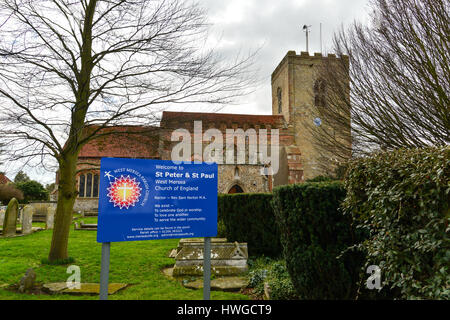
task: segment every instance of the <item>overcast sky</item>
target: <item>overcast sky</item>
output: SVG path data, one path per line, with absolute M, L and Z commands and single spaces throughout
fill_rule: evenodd
M 332 38 L 333 32 L 339 29 L 341 25 L 347 25 L 356 19 L 362 22 L 366 21 L 369 11 L 368 0 L 198 0 L 200 4 L 207 9 L 209 22 L 211 23 L 211 39 L 221 39 L 218 48 L 224 56 L 233 56 L 240 50 L 244 52 L 261 48 L 258 54 L 256 62 L 261 83 L 254 93 L 241 99 L 234 105 L 224 107 L 221 112 L 255 114 L 271 114 L 271 99 L 270 76 L 274 69 L 289 50 L 294 50 L 298 53 L 306 49 L 305 34 L 302 29 L 303 24 L 310 25 L 309 48 L 309 53 L 320 52 L 320 23 L 322 23 L 322 40 L 324 53 L 332 51 Z M 45 184 L 54 182 L 54 173 L 44 172 L 38 169 L 25 169 L 26 173 L 33 179 Z M 6 171 L 9 178 L 13 179 L 16 172 L 7 170 L 11 168 L 0 168 Z M 196 111 L 184 107 L 183 110 Z
M 259 69 L 261 84 L 257 91 L 239 101 L 237 105 L 224 107 L 223 111 L 228 113 L 271 114 L 271 96 L 270 77 L 272 72 L 289 50 L 293 50 L 299 53 L 306 50 L 306 36 L 302 29 L 303 25 L 310 25 L 309 44 L 309 53 L 320 52 L 320 22 L 322 26 L 322 53 L 332 52 L 332 34 L 342 26 L 348 25 L 355 20 L 365 22 L 368 16 L 369 9 L 368 0 L 232 0 L 225 1 L 211 0 L 200 0 L 199 2 L 207 8 L 210 22 L 214 24 L 212 28 L 212 34 L 221 36 L 221 43 L 220 48 L 226 54 L 232 55 L 240 50 L 244 51 L 262 47 L 257 57 L 256 65 Z

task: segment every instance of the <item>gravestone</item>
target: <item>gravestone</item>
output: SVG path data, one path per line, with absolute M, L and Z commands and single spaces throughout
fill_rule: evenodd
M 51 206 L 50 205 L 47 209 L 46 224 L 46 229 L 53 229 L 54 225 L 54 220 L 56 209 L 55 207 Z
M 248 252 L 247 243 L 240 243 L 236 242 L 232 243 L 228 242 L 224 242 L 221 238 L 219 241 L 212 241 L 211 246 L 211 273 L 217 276 L 234 276 L 242 274 L 248 271 L 247 258 L 248 260 Z M 204 242 L 187 241 L 185 240 L 180 242 L 181 247 L 178 248 L 178 252 L 175 257 L 176 262 L 173 271 L 173 277 L 186 276 L 201 276 L 203 273 L 203 256 Z
M 5 214 L 5 209 L 0 209 L 0 227 L 3 227 L 3 225 Z
M 29 268 L 21 279 L 19 285 L 19 292 L 23 293 L 28 291 L 32 289 L 34 286 L 34 285 L 36 278 L 36 274 L 32 268 Z
M 16 198 L 12 198 L 9 203 L 5 213 L 5 216 L 3 226 L 3 236 L 7 237 L 16 235 L 16 229 L 17 219 L 19 208 L 19 206 L 18 202 Z
M 32 225 L 33 213 L 34 211 L 32 206 L 27 205 L 23 208 L 22 215 L 22 234 L 30 234 L 32 231 Z

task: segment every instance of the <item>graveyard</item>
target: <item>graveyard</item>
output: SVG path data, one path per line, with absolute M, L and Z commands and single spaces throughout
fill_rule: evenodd
M 420 150 L 403 150 L 391 153 L 387 160 L 384 154 L 355 162 L 345 183 L 334 180 L 313 181 L 276 188 L 273 193 L 257 194 L 219 195 L 217 205 L 217 237 L 211 238 L 211 300 L 265 299 L 276 300 L 299 299 L 305 300 L 330 299 L 360 300 L 395 299 L 447 299 L 448 263 L 448 250 L 442 243 L 448 240 L 448 190 L 449 148 L 445 147 Z M 98 218 L 91 212 L 73 213 L 68 244 L 69 259 L 58 264 L 47 259 L 54 226 L 55 203 L 48 203 L 45 211 L 42 204 L 20 204 L 13 198 L 6 208 L 0 207 L 0 267 L 0 300 L 53 299 L 97 300 L 101 275 L 102 244 L 96 241 L 102 215 Z M 202 300 L 202 239 L 185 237 L 162 240 L 112 242 L 110 250 L 109 281 L 110 289 L 118 289 L 107 298 L 113 300 Z M 409 252 L 403 251 L 416 261 L 422 277 L 420 285 L 394 283 L 374 291 L 364 271 L 364 260 L 371 258 L 346 249 L 353 247 L 356 240 L 366 245 L 368 234 L 357 233 L 357 227 L 365 226 L 369 230 L 376 231 L 368 218 L 360 216 L 360 208 L 369 214 L 385 216 L 386 207 L 372 201 L 393 201 L 389 194 L 394 188 L 399 201 L 412 205 L 403 209 L 407 214 L 400 221 L 395 214 L 392 219 L 401 227 L 387 231 L 399 237 L 395 244 L 418 248 Z M 81 289 L 65 290 L 71 274 L 68 267 L 79 267 Z M 402 275 L 402 268 L 410 266 L 409 262 L 389 260 L 389 267 L 396 277 Z M 367 171 L 377 172 L 376 180 L 381 182 L 368 187 L 358 174 Z M 417 242 L 428 233 L 432 236 L 432 249 Z M 397 177 L 398 182 L 392 182 L 392 172 L 400 168 L 408 171 L 407 175 Z M 351 193 L 355 188 L 376 196 L 371 200 Z M 379 245 L 389 243 L 389 237 L 369 239 Z M 416 198 L 411 192 L 411 188 L 416 188 L 421 196 Z M 410 216 L 421 221 L 412 225 Z M 225 280 L 233 280 L 233 291 Z M 430 284 L 434 280 L 437 290 L 431 290 Z M 387 251 L 383 257 L 389 257 L 393 252 Z M 430 211 L 435 217 L 430 223 Z M 419 173 L 418 162 L 423 162 Z M 342 210 L 355 216 L 344 215 Z M 433 181 L 425 185 L 422 181 Z M 334 275 L 324 279 L 323 275 Z M 386 189 L 380 193 L 380 186 Z M 429 260 L 434 264 L 431 270 Z
M 53 1 L 17 0 L 0 2 L 0 248 L 0 300 L 444 300 L 450 300 L 450 77 L 448 39 L 450 32 L 450 2 L 442 0 L 411 0 L 317 1 L 250 1 L 238 6 L 236 1 L 118 0 Z M 299 32 L 305 32 L 306 48 L 300 48 Z M 365 1 L 368 8 L 357 7 Z
M 100 269 L 101 244 L 96 242 L 96 232 L 92 231 L 72 229 L 70 233 L 69 250 L 74 261 L 65 265 L 52 265 L 44 264 L 41 260 L 47 256 L 53 230 L 45 229 L 45 225 L 41 222 L 34 222 L 33 227 L 43 229 L 23 236 L 19 234 L 15 237 L 2 238 L 0 242 L 0 262 L 2 266 L 0 270 L 0 300 L 25 300 L 29 299 L 62 300 L 98 300 L 98 294 L 50 294 L 43 289 L 44 284 L 65 282 L 70 275 L 66 272 L 69 265 L 76 265 L 81 268 L 81 283 L 99 283 Z M 182 280 L 170 278 L 164 274 L 163 270 L 174 266 L 174 258 L 169 257 L 170 252 L 178 246 L 179 238 L 170 240 L 138 241 L 123 243 L 114 243 L 111 248 L 110 283 L 121 283 L 128 284 L 125 288 L 108 297 L 112 300 L 160 300 L 202 300 L 202 290 L 186 288 L 183 284 Z M 25 293 L 19 293 L 15 288 L 30 267 L 36 272 L 35 289 Z M 246 295 L 236 292 L 228 292 L 212 290 L 210 299 L 225 300 L 250 299 Z M 83 218 L 87 224 L 96 224 L 97 217 Z

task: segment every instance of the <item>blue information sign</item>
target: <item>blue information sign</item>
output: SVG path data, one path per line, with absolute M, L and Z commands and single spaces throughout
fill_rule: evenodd
M 116 158 L 102 158 L 100 173 L 99 208 L 97 242 L 109 242 L 198 237 L 213 237 L 217 235 L 217 164 L 195 163 L 186 163 L 176 164 L 168 160 L 155 160 Z

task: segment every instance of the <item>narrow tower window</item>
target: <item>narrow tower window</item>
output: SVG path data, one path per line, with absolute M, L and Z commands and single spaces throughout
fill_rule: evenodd
M 320 107 L 326 107 L 326 84 L 325 80 L 321 79 L 319 79 L 315 81 L 314 86 L 314 100 L 315 106 Z

